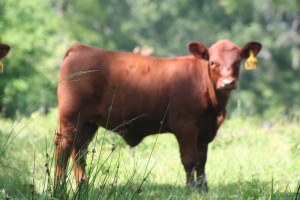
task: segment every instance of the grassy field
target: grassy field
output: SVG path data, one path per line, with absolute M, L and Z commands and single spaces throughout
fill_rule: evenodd
M 76 191 L 73 174 L 71 168 L 67 181 L 68 185 L 66 198 L 71 199 L 300 199 L 299 189 L 300 179 L 300 117 L 289 118 L 282 116 L 275 116 L 272 118 L 264 121 L 258 118 L 248 118 L 244 119 L 234 118 L 226 121 L 221 128 L 217 137 L 210 145 L 206 170 L 210 191 L 206 193 L 197 192 L 185 187 L 185 178 L 184 171 L 179 158 L 178 145 L 172 133 L 147 137 L 137 148 L 131 149 L 125 144 L 119 136 L 103 129 L 99 129 L 97 136 L 90 145 L 87 165 L 90 175 L 90 184 Z M 52 199 L 53 183 L 53 136 L 57 127 L 56 110 L 52 110 L 48 116 L 34 115 L 30 118 L 20 118 L 14 121 L 2 119 L 0 129 L 0 199 Z

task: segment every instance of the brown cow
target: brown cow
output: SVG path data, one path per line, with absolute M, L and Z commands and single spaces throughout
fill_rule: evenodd
M 187 185 L 207 189 L 205 174 L 205 166 L 207 155 L 208 145 L 214 138 L 226 115 L 226 107 L 231 91 L 236 88 L 240 69 L 240 62 L 249 56 L 250 49 L 256 54 L 261 50 L 261 44 L 256 42 L 250 42 L 240 48 L 228 40 L 222 40 L 207 48 L 200 42 L 190 43 L 188 47 L 192 55 L 188 56 L 166 59 L 154 57 L 143 56 L 127 52 L 117 52 L 105 50 L 80 44 L 73 45 L 66 54 L 62 66 L 59 78 L 60 82 L 58 86 L 59 121 L 59 132 L 55 135 L 56 154 L 55 183 L 63 183 L 66 166 L 71 154 L 73 158 L 77 183 L 87 180 L 85 169 L 85 156 L 87 147 L 99 126 L 107 126 L 111 130 L 123 124 L 128 129 L 126 133 L 119 133 L 130 146 L 136 146 L 145 136 L 157 133 L 160 128 L 160 123 L 164 119 L 160 132 L 173 132 L 179 143 L 182 164 L 186 172 Z M 125 122 L 140 117 L 130 123 Z
M 6 55 L 9 51 L 10 50 L 10 46 L 2 43 L 0 43 L 0 60 L 6 56 Z

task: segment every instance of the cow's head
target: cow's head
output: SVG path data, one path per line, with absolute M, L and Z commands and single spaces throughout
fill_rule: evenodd
M 228 40 L 222 40 L 212 45 L 209 49 L 205 47 L 205 45 L 199 42 L 193 42 L 188 45 L 189 49 L 192 54 L 197 57 L 208 60 L 209 71 L 210 77 L 214 85 L 217 90 L 232 90 L 237 88 L 237 83 L 239 75 L 240 67 L 241 60 L 248 58 L 251 50 L 253 51 L 254 55 L 258 54 L 262 46 L 259 42 L 249 42 L 240 48 L 232 42 Z
M 9 52 L 10 48 L 10 46 L 5 44 L 0 43 L 0 60 L 5 57 L 8 52 Z

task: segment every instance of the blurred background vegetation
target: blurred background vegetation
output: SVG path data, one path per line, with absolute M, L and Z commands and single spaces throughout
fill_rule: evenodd
M 257 71 L 242 71 L 240 85 L 240 90 L 234 92 L 229 106 L 230 116 L 239 116 L 260 115 L 267 118 L 279 113 L 291 116 L 300 113 L 300 15 L 300 0 L 267 0 L 263 1 L 257 0 L 248 1 L 224 0 L 209 1 L 199 0 L 122 0 L 29 0 L 0 0 L 0 37 L 3 43 L 11 45 L 12 49 L 4 61 L 5 67 L 4 74 L 0 74 L 0 100 L 1 116 L 12 118 L 21 115 L 29 115 L 38 110 L 46 110 L 57 105 L 56 98 L 57 77 L 63 56 L 68 47 L 75 42 L 80 42 L 107 49 L 132 51 L 136 46 L 149 46 L 154 48 L 154 56 L 168 57 L 189 54 L 185 46 L 191 41 L 198 40 L 209 46 L 220 39 L 227 38 L 241 46 L 250 40 L 260 41 L 264 46 L 258 58 L 259 64 Z

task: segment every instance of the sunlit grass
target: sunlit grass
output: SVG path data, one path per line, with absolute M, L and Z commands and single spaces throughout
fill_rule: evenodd
M 240 119 L 236 118 L 227 120 L 221 128 L 217 137 L 210 145 L 206 170 L 210 190 L 207 194 L 191 190 L 185 187 L 185 177 L 183 167 L 180 161 L 177 139 L 171 134 L 156 135 L 145 138 L 140 145 L 132 149 L 127 146 L 119 135 L 99 128 L 97 136 L 91 143 L 88 154 L 87 165 L 90 174 L 89 178 L 90 184 L 81 191 L 76 190 L 73 172 L 70 165 L 70 171 L 67 183 L 68 197 L 80 199 L 129 199 L 295 199 L 300 180 L 300 151 L 299 118 L 289 119 L 277 116 L 267 122 L 257 118 Z M 50 199 L 53 189 L 53 136 L 57 127 L 57 111 L 53 110 L 48 116 L 33 115 L 32 118 L 24 118 L 18 121 L 1 120 L 0 135 L 0 148 L 4 147 L 0 159 L 0 198 L 10 197 L 20 199 L 31 199 L 34 194 L 34 199 Z M 47 174 L 47 169 L 50 170 L 51 178 Z M 50 156 L 48 161 L 46 155 Z

